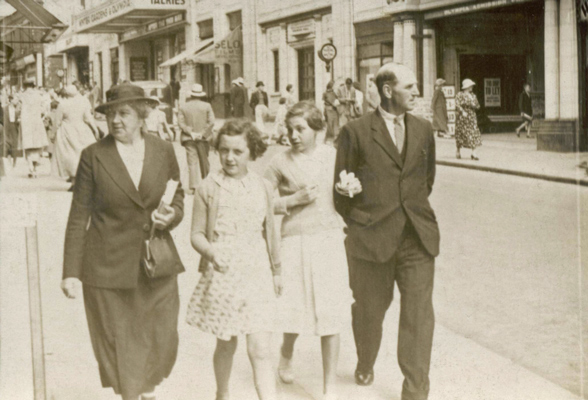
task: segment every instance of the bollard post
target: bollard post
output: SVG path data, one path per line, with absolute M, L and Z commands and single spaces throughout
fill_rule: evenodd
M 32 356 L 34 395 L 34 400 L 46 400 L 45 366 L 43 332 L 40 281 L 37 225 L 25 227 L 28 277 L 29 303 L 30 325 L 31 334 Z

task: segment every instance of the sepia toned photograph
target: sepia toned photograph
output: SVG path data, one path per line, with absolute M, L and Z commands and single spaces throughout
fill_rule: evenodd
M 588 0 L 0 0 L 0 400 L 588 400 Z

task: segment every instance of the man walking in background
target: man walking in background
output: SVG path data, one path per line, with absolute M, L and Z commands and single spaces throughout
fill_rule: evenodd
M 187 161 L 189 169 L 189 192 L 193 194 L 199 183 L 208 175 L 210 167 L 208 158 L 209 148 L 209 143 L 208 141 L 211 137 L 215 119 L 211 105 L 203 100 L 206 95 L 201 84 L 194 84 L 191 89 L 190 98 L 182 108 L 181 106 L 178 116 L 178 123 L 181 129 L 181 144 L 185 147 L 187 156 Z
M 405 379 L 402 388 L 402 400 L 426 400 L 429 392 L 429 372 L 434 325 L 434 314 L 432 301 L 434 268 L 434 258 L 439 252 L 439 232 L 434 212 L 428 200 L 435 179 L 435 142 L 431 123 L 409 113 L 416 105 L 416 98 L 419 94 L 416 77 L 412 71 L 401 64 L 389 63 L 380 68 L 376 77 L 376 84 L 382 101 L 377 110 L 343 127 L 340 134 L 335 169 L 335 180 L 344 175 L 335 187 L 334 199 L 336 208 L 348 226 L 346 245 L 351 287 L 355 301 L 352 307 L 352 323 L 358 358 L 355 375 L 357 385 L 371 385 L 374 379 L 374 368 L 382 337 L 382 326 L 386 312 L 392 302 L 394 283 L 398 286 L 401 296 L 398 341 L 398 362 Z M 354 172 L 361 185 L 346 184 L 346 174 Z
M 240 85 L 238 79 L 232 81 L 230 92 L 230 100 L 231 106 L 232 116 L 236 118 L 241 118 L 245 116 L 244 109 L 246 99 L 245 94 Z

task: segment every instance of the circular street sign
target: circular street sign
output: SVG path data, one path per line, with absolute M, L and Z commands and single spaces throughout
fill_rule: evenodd
M 327 43 L 322 46 L 322 47 L 320 51 L 320 55 L 323 60 L 327 62 L 331 61 L 335 58 L 337 54 L 337 50 L 335 46 L 331 43 Z
M 64 75 L 64 71 L 62 69 L 58 69 L 56 72 L 57 76 L 59 77 L 63 77 Z

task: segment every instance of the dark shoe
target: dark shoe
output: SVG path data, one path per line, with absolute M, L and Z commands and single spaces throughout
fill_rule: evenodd
M 374 379 L 374 375 L 373 371 L 369 372 L 361 372 L 357 370 L 355 372 L 355 381 L 357 385 L 362 386 L 369 386 L 373 383 Z
M 477 161 L 479 160 L 479 158 L 472 155 L 471 154 L 471 159 Z

